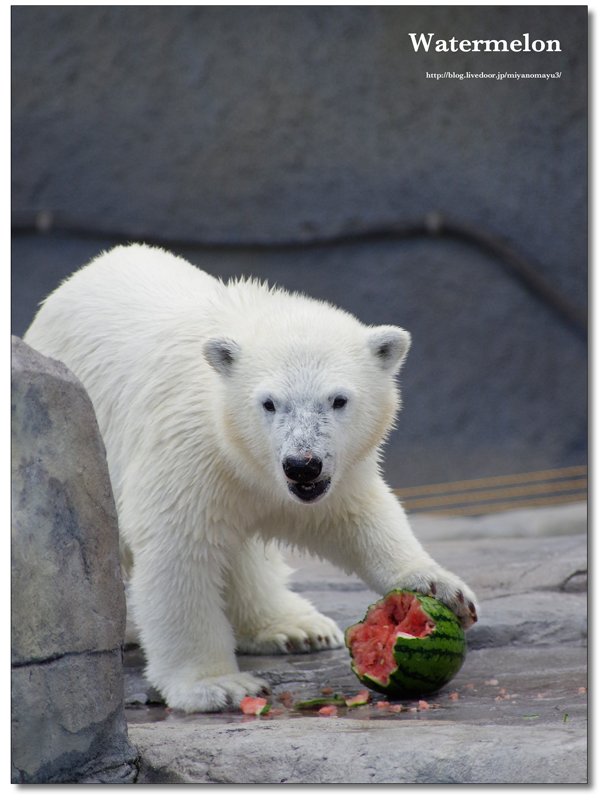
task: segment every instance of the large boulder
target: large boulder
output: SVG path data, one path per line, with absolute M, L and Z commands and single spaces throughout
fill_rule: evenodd
M 86 781 L 113 782 L 134 781 L 136 754 L 128 740 L 123 701 L 122 647 L 127 613 L 120 569 L 117 517 L 103 445 L 92 404 L 83 386 L 62 363 L 44 357 L 13 336 L 12 357 L 12 781 L 19 783 Z

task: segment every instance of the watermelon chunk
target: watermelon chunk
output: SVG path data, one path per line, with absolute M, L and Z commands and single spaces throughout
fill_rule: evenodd
M 394 590 L 369 608 L 364 619 L 346 630 L 346 643 L 352 658 L 351 668 L 365 686 L 393 698 L 404 698 L 436 691 L 456 675 L 466 658 L 466 637 L 457 617 L 442 603 L 432 597 L 405 590 Z
M 368 704 L 370 701 L 369 691 L 365 690 L 360 692 L 355 696 L 351 698 L 347 698 L 345 701 L 346 706 L 350 707 L 354 707 Z
M 258 715 L 267 713 L 269 711 L 270 707 L 266 699 L 260 697 L 254 698 L 248 696 L 243 699 L 240 704 L 241 709 L 244 714 L 251 714 Z
M 300 710 L 318 708 L 325 706 L 342 706 L 346 704 L 345 699 L 336 694 L 335 694 L 333 698 L 318 698 L 299 702 L 294 705 L 295 710 Z

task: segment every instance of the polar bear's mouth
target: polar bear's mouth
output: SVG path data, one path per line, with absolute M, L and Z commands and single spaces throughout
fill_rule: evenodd
M 325 494 L 329 487 L 330 483 L 330 479 L 328 477 L 327 479 L 312 483 L 302 483 L 288 482 L 288 488 L 297 498 L 306 503 L 314 502 Z

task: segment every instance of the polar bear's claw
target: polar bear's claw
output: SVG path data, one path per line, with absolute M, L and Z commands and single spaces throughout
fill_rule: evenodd
M 344 637 L 341 631 L 333 620 L 314 611 L 310 617 L 303 618 L 294 624 L 290 622 L 280 622 L 264 627 L 252 636 L 246 636 L 238 640 L 237 651 L 242 653 L 261 654 L 279 654 L 302 653 L 341 648 L 344 644 Z
M 465 631 L 477 621 L 476 607 L 477 601 L 475 595 L 468 586 L 452 573 L 438 567 L 435 571 L 435 581 L 430 576 L 434 569 L 424 572 L 416 572 L 403 576 L 396 585 L 397 588 L 404 588 L 414 590 L 415 592 L 432 596 L 442 602 L 455 613 Z

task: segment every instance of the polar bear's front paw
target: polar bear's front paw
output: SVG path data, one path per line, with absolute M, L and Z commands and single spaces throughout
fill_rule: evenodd
M 243 697 L 269 694 L 269 690 L 265 682 L 258 679 L 247 673 L 237 673 L 205 678 L 188 688 L 176 690 L 166 695 L 169 705 L 173 708 L 180 709 L 187 713 L 202 712 L 214 712 L 238 709 Z
M 344 635 L 333 620 L 313 610 L 309 615 L 293 619 L 270 623 L 251 636 L 247 635 L 240 637 L 237 644 L 237 651 L 241 653 L 258 654 L 278 654 L 301 653 L 340 648 L 344 645 Z
M 456 576 L 444 570 L 438 570 L 434 572 L 416 573 L 403 579 L 401 587 L 434 597 L 442 602 L 456 614 L 464 631 L 472 626 L 478 619 L 476 611 L 477 599 L 471 589 Z

